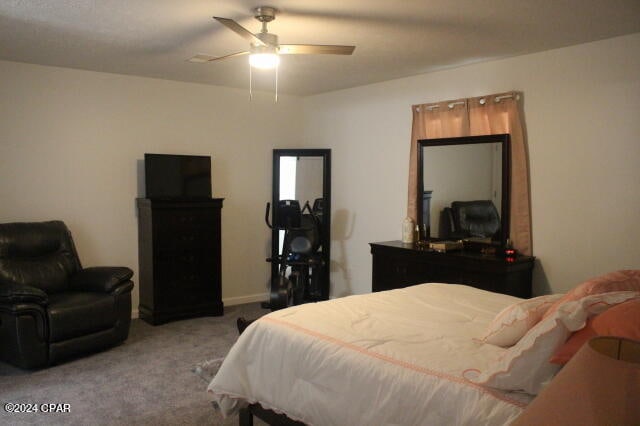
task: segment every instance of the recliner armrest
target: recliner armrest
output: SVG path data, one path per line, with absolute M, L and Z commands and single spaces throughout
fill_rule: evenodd
M 130 279 L 119 285 L 113 290 L 113 294 L 116 295 L 120 295 L 129 292 L 133 289 L 134 285 L 132 281 Z
M 81 270 L 71 277 L 70 282 L 71 289 L 79 291 L 88 291 L 110 293 L 121 284 L 128 283 L 134 272 L 130 268 L 124 267 L 89 267 Z
M 27 303 L 34 303 L 45 307 L 48 303 L 48 297 L 46 293 L 40 289 L 35 287 L 22 284 L 12 283 L 0 283 L 0 303 L 10 304 Z

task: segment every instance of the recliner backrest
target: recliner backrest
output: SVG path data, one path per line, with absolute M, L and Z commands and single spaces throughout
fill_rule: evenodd
M 474 201 L 458 201 L 452 202 L 451 207 L 455 226 L 458 233 L 463 233 L 473 237 L 494 237 L 500 229 L 501 223 L 499 215 L 495 206 L 491 200 L 478 200 Z
M 21 223 L 10 223 L 0 224 L 0 283 L 12 283 L 28 285 L 38 288 L 50 294 L 67 290 L 70 276 L 77 272 L 81 267 L 70 232 L 64 223 L 60 221 L 49 221 L 47 222 Z

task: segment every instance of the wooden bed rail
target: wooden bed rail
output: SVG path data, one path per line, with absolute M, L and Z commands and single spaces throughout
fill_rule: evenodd
M 258 404 L 251 404 L 250 406 L 239 411 L 239 426 L 253 426 L 253 418 L 254 416 L 259 418 L 268 424 L 274 426 L 304 426 L 304 423 L 292 420 L 284 414 L 280 414 L 273 411 L 265 409 Z

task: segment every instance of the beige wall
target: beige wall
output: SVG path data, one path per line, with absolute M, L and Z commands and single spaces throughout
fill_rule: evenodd
M 305 141 L 310 146 L 332 148 L 333 196 L 332 296 L 369 292 L 371 287 L 371 264 L 368 242 L 401 239 L 401 222 L 406 214 L 408 162 L 412 104 L 476 96 L 511 90 L 522 90 L 530 154 L 534 253 L 539 260 L 534 277 L 534 293 L 564 292 L 585 278 L 620 268 L 640 268 L 640 54 L 640 33 L 628 36 L 518 57 L 479 64 L 305 98 Z
M 264 204 L 271 199 L 271 149 L 302 146 L 317 147 L 333 149 L 332 296 L 371 291 L 371 265 L 368 242 L 399 239 L 405 214 L 408 153 L 412 104 L 479 95 L 515 89 L 523 92 L 531 165 L 534 253 L 539 259 L 534 278 L 536 292 L 565 291 L 587 277 L 620 268 L 640 268 L 640 166 L 640 54 L 640 33 L 630 36 L 428 74 L 301 99 L 282 95 L 275 105 L 270 94 L 260 94 L 250 103 L 244 90 L 5 62 L 0 62 L 0 221 L 63 219 L 72 228 L 84 265 L 121 264 L 137 269 L 137 222 L 134 199 L 140 194 L 140 162 L 145 152 L 213 155 L 213 195 L 226 198 L 223 214 L 223 296 L 229 304 L 260 298 L 265 292 L 270 268 L 263 260 L 269 251 L 269 233 L 263 221 Z
M 249 103 L 247 91 L 193 84 L 5 62 L 0 63 L 0 222 L 63 219 L 73 231 L 83 265 L 128 265 L 137 272 L 137 223 L 135 199 L 144 192 L 140 187 L 141 162 L 144 152 L 212 155 L 213 196 L 225 198 L 222 216 L 223 297 L 227 303 L 240 302 L 263 297 L 267 290 L 269 268 L 266 262 L 270 233 L 263 220 L 264 205 L 271 197 L 271 149 L 296 147 L 301 136 L 301 99 L 282 95 L 274 105 L 272 94 L 254 94 L 254 100 Z M 137 286 L 134 295 L 134 310 L 137 304 Z

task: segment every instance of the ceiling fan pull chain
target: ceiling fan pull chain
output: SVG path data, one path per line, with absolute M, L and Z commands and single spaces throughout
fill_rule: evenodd
M 275 101 L 277 104 L 278 100 L 278 78 L 279 64 L 277 64 L 275 70 Z
M 250 64 L 249 66 L 249 99 L 251 102 L 252 98 L 252 68 Z

